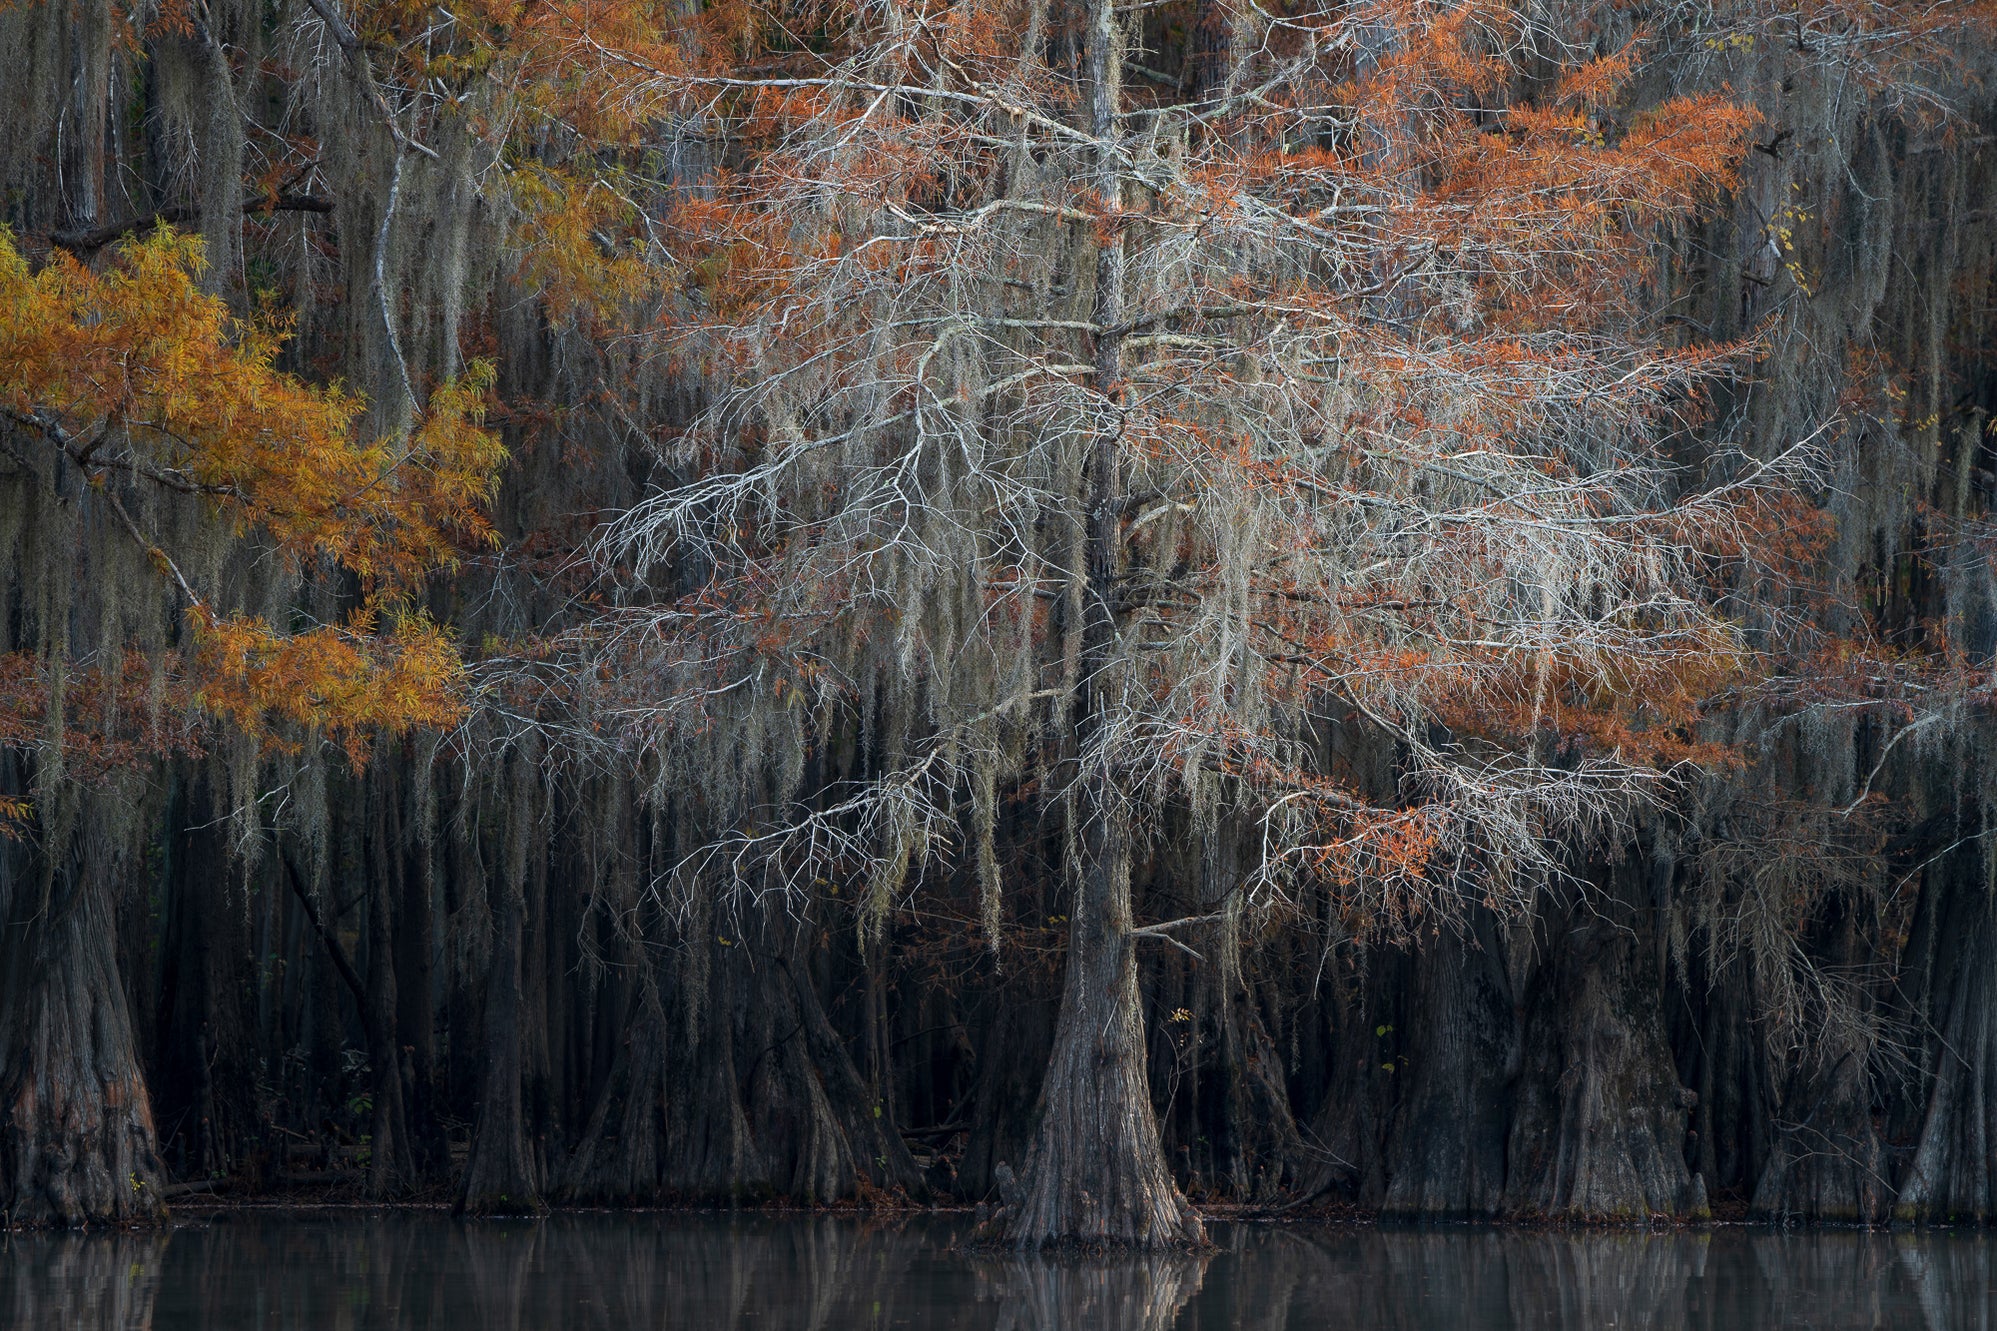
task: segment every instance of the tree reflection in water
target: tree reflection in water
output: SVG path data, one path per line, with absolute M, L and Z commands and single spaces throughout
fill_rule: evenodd
M 1461 1331 L 1524 1326 L 1577 1331 L 1732 1331 L 1781 1326 L 1969 1331 L 1997 1321 L 1997 1246 L 1984 1233 L 1782 1233 L 1746 1230 L 1557 1233 L 1479 1229 L 1412 1231 L 1215 1226 L 1216 1250 L 1197 1256 L 1078 1260 L 965 1251 L 969 1225 L 952 1218 L 883 1219 L 701 1214 L 563 1215 L 540 1221 L 462 1223 L 426 1213 L 242 1213 L 154 1233 L 0 1235 L 0 1327 L 135 1331 L 542 1331 L 548 1329 L 714 1328 L 718 1331 L 819 1331 L 904 1327 L 951 1331 L 1269 1331 L 1330 1326 L 1355 1331 Z

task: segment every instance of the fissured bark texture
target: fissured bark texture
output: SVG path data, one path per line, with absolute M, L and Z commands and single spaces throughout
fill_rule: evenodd
M 1507 1136 L 1519 1051 L 1519 1035 L 1501 941 L 1491 912 L 1476 907 L 1463 932 L 1445 929 L 1425 941 L 1412 960 L 1414 1008 L 1407 1035 L 1411 1055 L 1396 1072 L 1404 1089 L 1387 1145 L 1388 1181 L 1382 1210 L 1390 1214 L 1424 1218 L 1481 1217 L 1496 1214 L 1504 1201 Z
M 0 903 L 10 907 L 0 942 L 0 1219 L 15 1225 L 127 1224 L 156 1220 L 163 1214 L 161 1165 L 150 1106 L 115 953 L 115 928 L 106 892 L 91 874 L 58 874 L 44 895 L 33 883 L 7 882 Z M 0 875 L 17 867 L 0 856 Z
M 484 1091 L 457 1209 L 464 1214 L 535 1215 L 544 1211 L 537 1162 L 526 1135 L 522 1103 L 521 957 L 523 904 L 518 887 L 502 888 L 487 986 L 485 1031 L 487 1064 Z
M 1626 863 L 1601 872 L 1601 889 L 1546 908 L 1541 944 L 1546 953 L 1526 1005 L 1520 1075 L 1508 1144 L 1505 1212 L 1576 1221 L 1636 1220 L 1649 1216 L 1697 1217 L 1708 1211 L 1704 1182 L 1688 1168 L 1684 1154 L 1687 1112 L 1697 1098 L 1679 1086 L 1658 1003 L 1663 981 L 1646 883 L 1650 866 Z
M 1924 971 L 1931 1037 L 1928 1090 L 1914 1154 L 1907 1166 L 1894 1207 L 1896 1219 L 1935 1222 L 1986 1222 L 1997 1217 L 1997 1171 L 1992 1168 L 1993 1143 L 1997 1143 L 1997 960 L 1997 898 L 1981 880 L 1980 865 L 1965 863 L 1931 879 L 1932 903 L 1923 901 L 1924 913 L 1932 912 L 1908 950 L 1926 952 Z
M 1129 885 L 1128 833 L 1111 811 L 1098 809 L 1087 831 L 1090 855 L 1071 919 L 1065 987 L 1044 1089 L 1042 1118 L 1021 1179 L 1021 1194 L 1004 1215 L 1002 1235 L 1012 1245 L 1156 1248 L 1191 1246 L 1205 1242 L 1204 1227 L 1167 1170 L 1146 1076 Z
M 796 959 L 798 927 L 775 901 L 715 935 L 702 956 L 680 949 L 644 978 L 623 1048 L 585 1129 L 561 1194 L 567 1199 L 592 1202 L 751 1201 L 777 1197 L 818 1204 L 855 1199 L 874 1189 L 921 1200 L 928 1192 L 885 1100 L 866 1083 L 826 1012 L 807 963 Z
M 1885 1220 L 1892 1198 L 1885 1150 L 1875 1122 L 1869 1071 L 1871 1056 L 1869 1033 L 1860 1022 L 1819 1023 L 1811 1048 L 1785 1079 L 1772 1124 L 1772 1145 L 1752 1196 L 1752 1211 L 1758 1217 L 1775 1220 L 1798 1218 L 1863 1223 Z M 1823 910 L 1810 941 L 1828 971 L 1863 974 L 1868 958 L 1849 903 L 1834 898 Z M 1861 991 L 1863 1001 L 1869 1014 L 1870 995 Z

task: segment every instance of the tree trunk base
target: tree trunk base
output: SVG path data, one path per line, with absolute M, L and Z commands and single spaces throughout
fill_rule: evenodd
M 163 1176 L 147 1089 L 140 1069 L 124 989 L 117 969 L 112 921 L 91 887 L 84 884 L 71 902 L 49 905 L 40 920 L 8 929 L 14 943 L 0 958 L 0 1059 L 0 1220 L 10 1226 L 137 1225 L 164 1219 Z
M 1932 1020 L 1941 1037 L 1933 1043 L 1933 1071 L 1918 1143 L 1893 1207 L 1894 1219 L 1912 1223 L 1986 1223 L 1997 1218 L 1997 1168 L 1993 1168 L 1992 1142 L 1997 1142 L 1997 980 L 1992 973 L 1991 947 L 1997 943 L 1997 900 L 1978 882 L 1950 883 L 1940 938 L 1943 952 L 1935 968 L 1937 993 Z
M 522 1002 L 520 977 L 524 904 L 518 886 L 505 886 L 489 970 L 486 1021 L 487 1071 L 470 1155 L 455 1212 L 468 1216 L 513 1216 L 545 1214 L 537 1163 L 527 1137 L 522 1094 Z
M 773 917 L 760 929 L 760 948 L 745 939 L 709 946 L 702 979 L 672 973 L 694 959 L 679 950 L 662 974 L 647 979 L 616 1067 L 589 1121 L 561 1192 L 567 1200 L 648 1203 L 671 1201 L 742 1203 L 776 1198 L 819 1205 L 887 1192 L 922 1199 L 927 1188 L 887 1109 L 871 1096 L 802 965 L 787 958 L 783 922 Z M 692 1026 L 668 1016 L 667 994 L 687 1004 L 702 990 L 701 1020 Z
M 1634 1222 L 1656 1217 L 1702 1218 L 1709 1212 L 1704 1180 L 1689 1170 L 1684 1157 L 1687 1111 L 1697 1099 L 1678 1085 L 1655 996 L 1663 981 L 1654 972 L 1640 910 L 1632 910 L 1630 883 L 1618 898 L 1612 886 L 1637 866 L 1612 869 L 1611 892 L 1552 912 L 1552 941 L 1524 1032 L 1520 1086 L 1509 1142 L 1504 1210 L 1510 1214 L 1580 1222 Z
M 1414 960 L 1415 1013 L 1407 1033 L 1413 1055 L 1396 1075 L 1407 1080 L 1388 1145 L 1388 1182 L 1382 1209 L 1384 1214 L 1425 1219 L 1490 1217 L 1499 1211 L 1503 1203 L 1508 1123 L 1519 1051 L 1517 1023 L 1495 923 L 1484 910 L 1469 937 L 1447 931 L 1428 941 Z
M 1072 1247 L 1090 1250 L 1194 1248 L 1206 1245 L 1205 1227 L 1174 1181 L 1166 1165 L 1145 1068 L 1133 935 L 1129 932 L 1127 846 L 1114 831 L 1077 897 L 1063 999 L 1045 1085 L 1042 1117 L 1015 1198 L 1011 1197 L 991 1228 L 1003 1243 L 1019 1248 Z

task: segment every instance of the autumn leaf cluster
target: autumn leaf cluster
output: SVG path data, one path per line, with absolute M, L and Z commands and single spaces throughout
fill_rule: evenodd
M 363 429 L 364 401 L 339 385 L 313 386 L 275 367 L 283 330 L 271 323 L 236 319 L 222 300 L 201 290 L 200 241 L 163 229 L 120 248 L 100 272 L 58 249 L 35 269 L 9 237 L 0 233 L 0 405 L 15 458 L 79 470 L 149 554 L 184 606 L 194 649 L 175 658 L 191 671 L 189 701 L 271 742 L 306 730 L 339 736 L 357 759 L 371 734 L 448 723 L 461 705 L 459 659 L 442 630 L 407 607 L 427 577 L 494 539 L 487 513 L 504 447 L 482 423 L 494 370 L 482 361 L 432 393 L 422 419 L 407 436 L 370 437 Z M 359 590 L 343 621 L 292 634 L 216 603 L 133 513 L 143 492 L 152 500 L 206 505 L 242 539 L 262 544 L 303 573 L 336 570 Z

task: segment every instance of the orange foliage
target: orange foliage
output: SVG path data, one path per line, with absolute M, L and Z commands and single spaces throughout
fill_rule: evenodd
M 296 749 L 298 732 L 323 732 L 342 745 L 356 768 L 366 762 L 374 734 L 450 726 L 462 713 L 463 667 L 453 642 L 424 615 L 404 615 L 387 634 L 379 633 L 371 613 L 357 612 L 343 625 L 282 636 L 257 616 L 217 617 L 202 611 L 195 613 L 194 678 L 199 681 L 198 703 L 271 748 Z
M 1527 12 L 1494 0 L 1382 0 L 1281 6 L 1248 52 L 1239 92 L 1166 93 L 1126 73 L 1110 145 L 1097 140 L 1078 67 L 1053 67 L 1074 32 L 1025 50 L 1021 25 L 1077 18 L 1004 0 L 858 6 L 839 0 L 462 0 L 363 0 L 345 7 L 376 71 L 417 125 L 458 105 L 496 148 L 517 214 L 518 279 L 556 320 L 636 338 L 728 409 L 683 435 L 704 501 L 677 512 L 674 537 L 698 541 L 713 583 L 592 669 L 644 728 L 693 729 L 720 663 L 773 663 L 774 696 L 848 654 L 837 638 L 898 630 L 914 603 L 848 604 L 901 575 L 880 552 L 921 524 L 908 486 L 865 487 L 922 451 L 905 432 L 962 407 L 964 430 L 1009 412 L 1018 433 L 984 440 L 986 466 L 1044 422 L 1116 418 L 1117 448 L 1170 509 L 1254 509 L 1265 525 L 1250 573 L 1224 566 L 1214 525 L 1156 551 L 1132 521 L 1127 544 L 1176 571 L 1121 603 L 1169 643 L 1197 635 L 1212 604 L 1238 601 L 1244 677 L 1158 652 L 1135 669 L 1158 714 L 1128 721 L 1170 764 L 1206 764 L 1325 811 L 1321 872 L 1416 880 L 1444 837 L 1423 807 L 1368 809 L 1356 791 L 1271 757 L 1284 747 L 1234 710 L 1245 692 L 1282 700 L 1290 721 L 1337 698 L 1416 739 L 1433 723 L 1479 751 L 1603 758 L 1657 770 L 1740 761 L 1699 734 L 1706 711 L 1768 668 L 1730 614 L 1749 583 L 1792 578 L 1822 541 L 1822 517 L 1782 486 L 1677 475 L 1662 442 L 1702 423 L 1704 384 L 1744 367 L 1748 346 L 1681 344 L 1655 321 L 1655 244 L 1731 190 L 1758 117 L 1723 89 L 1630 107 L 1647 39 L 1564 63 Z M 391 485 L 378 520 L 319 461 L 300 479 L 258 455 L 197 483 L 290 549 L 339 559 L 387 596 L 483 533 L 477 380 L 439 392 L 411 452 L 448 462 Z M 216 615 L 199 626 L 205 705 L 248 729 L 315 728 L 343 737 L 446 711 L 420 681 L 447 668 L 431 625 L 408 620 L 385 645 L 366 616 L 292 640 Z M 1736 46 L 1781 17 L 1885 78 L 1940 55 L 1990 0 L 1816 0 L 1799 12 L 1730 7 Z M 1058 282 L 1075 291 L 1112 248 L 1133 272 L 1113 329 L 1055 290 L 1041 260 L 1074 249 Z M 1045 567 L 997 594 L 1041 635 L 1059 572 Z M 355 407 L 333 392 L 294 405 L 331 416 L 303 437 L 338 438 Z M 833 442 L 857 458 L 877 442 L 887 451 L 826 477 Z M 682 139 L 695 149 L 662 170 L 660 144 Z
M 881 439 L 883 475 L 921 452 L 904 430 L 934 402 L 1020 423 L 983 441 L 987 467 L 1044 421 L 1117 420 L 1117 448 L 1155 511 L 1256 513 L 1259 550 L 1228 556 L 1214 520 L 1126 527 L 1131 584 L 1116 591 L 1133 630 L 1136 713 L 1115 720 L 1134 767 L 1217 773 L 1322 828 L 1308 867 L 1329 883 L 1393 883 L 1407 902 L 1460 829 L 1418 789 L 1367 792 L 1299 763 L 1283 731 L 1328 708 L 1416 736 L 1447 729 L 1436 756 L 1522 754 L 1521 781 L 1546 779 L 1553 752 L 1624 772 L 1739 761 L 1699 733 L 1708 705 L 1751 677 L 1758 663 L 1719 609 L 1763 495 L 1752 488 L 1685 508 L 1662 482 L 1655 439 L 1699 419 L 1699 385 L 1744 363 L 1745 347 L 1667 344 L 1647 317 L 1656 241 L 1732 189 L 1757 115 L 1720 92 L 1676 98 L 1632 115 L 1623 106 L 1641 44 L 1523 79 L 1524 17 L 1494 0 L 1388 0 L 1287 7 L 1233 101 L 1182 104 L 1153 141 L 1133 113 L 1101 147 L 1077 79 L 1018 44 L 1021 5 L 965 0 L 887 21 L 860 9 L 805 42 L 716 9 L 641 51 L 580 35 L 610 100 L 727 121 L 725 164 L 656 210 L 680 280 L 659 337 L 732 403 L 725 423 L 690 438 L 707 493 L 748 495 L 768 475 L 783 521 L 715 533 L 730 596 L 771 605 L 758 632 L 682 605 L 671 641 L 642 643 L 662 681 L 726 637 L 762 661 L 842 656 L 815 635 L 856 631 L 876 610 L 831 603 L 912 554 L 868 562 L 921 519 L 905 490 L 852 475 L 786 490 L 782 457 L 809 457 L 814 440 Z M 1050 292 L 1047 258 L 1116 248 L 1128 269 L 1121 329 Z M 1561 587 L 1563 553 L 1546 555 L 1558 615 L 1510 590 L 1552 530 L 1602 572 Z M 979 580 L 993 622 L 1018 612 L 1039 630 L 1062 573 Z M 794 375 L 797 393 L 759 418 L 764 385 Z M 983 356 L 981 371 L 951 383 L 944 359 Z M 1186 659 L 1210 633 L 1226 656 Z M 975 321 L 982 351 L 949 339 Z M 1219 604 L 1240 606 L 1225 633 L 1214 627 Z
M 87 782 L 163 754 L 198 755 L 204 750 L 199 726 L 175 652 L 153 661 L 137 653 L 123 653 L 115 670 L 97 662 L 55 662 L 30 652 L 0 654 L 0 748 L 31 750 L 46 739 L 48 705 L 54 689 L 60 684 L 65 724 L 63 763 L 70 775 Z
M 268 744 L 287 746 L 299 730 L 325 732 L 361 762 L 372 734 L 447 724 L 458 714 L 462 670 L 455 651 L 435 624 L 394 610 L 429 574 L 494 539 L 487 511 L 505 449 L 482 422 L 494 371 L 484 362 L 432 393 L 424 417 L 406 438 L 366 438 L 357 428 L 364 404 L 341 387 L 315 388 L 275 368 L 280 329 L 242 323 L 195 284 L 202 262 L 199 241 L 163 230 L 122 247 L 105 271 L 94 271 L 59 251 L 37 272 L 0 230 L 0 407 L 17 446 L 36 437 L 105 492 L 127 528 L 189 600 L 195 651 L 166 661 L 174 704 L 231 722 Z M 234 521 L 239 534 L 266 542 L 302 565 L 330 563 L 354 576 L 363 603 L 342 626 L 285 636 L 261 618 L 222 613 L 188 580 L 170 554 L 141 532 L 118 494 L 143 487 L 209 502 Z M 19 686 L 47 669 L 14 662 L 0 677 L 10 694 L 0 724 L 9 745 L 38 743 L 49 694 Z M 115 751 L 128 762 L 165 750 L 158 734 Z M 385 608 L 396 625 L 387 635 L 375 629 Z
M 637 208 L 604 183 L 555 169 L 522 170 L 513 176 L 513 198 L 524 214 L 513 236 L 522 254 L 518 276 L 556 319 L 582 318 L 595 327 L 615 324 L 625 312 L 659 287 L 667 275 L 662 264 L 616 248 L 610 237 L 628 236 L 640 220 Z
M 98 274 L 58 249 L 39 272 L 32 272 L 9 236 L 0 231 L 0 410 L 53 441 L 88 471 L 122 473 L 176 492 L 206 496 L 294 557 L 329 557 L 359 576 L 372 595 L 401 592 L 464 549 L 493 539 L 483 508 L 493 492 L 504 446 L 480 425 L 493 370 L 485 363 L 433 394 L 427 416 L 409 440 L 361 439 L 355 426 L 364 404 L 342 388 L 316 389 L 274 368 L 279 330 L 236 322 L 222 301 L 199 291 L 200 241 L 164 229 L 121 248 L 111 269 Z

